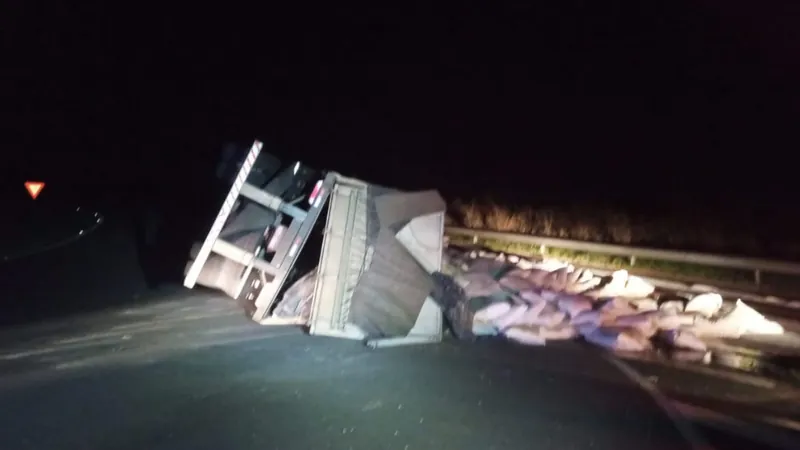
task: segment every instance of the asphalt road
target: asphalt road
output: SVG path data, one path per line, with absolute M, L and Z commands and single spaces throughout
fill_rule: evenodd
M 641 359 L 622 364 L 600 351 L 571 341 L 536 349 L 495 341 L 468 345 L 450 341 L 435 345 L 370 350 L 356 342 L 306 336 L 296 328 L 259 326 L 250 321 L 227 299 L 213 292 L 168 287 L 148 291 L 136 269 L 136 251 L 123 228 L 103 227 L 103 231 L 50 257 L 15 265 L 4 281 L 28 289 L 14 293 L 24 317 L 40 320 L 37 324 L 9 325 L 0 331 L 0 440 L 3 448 L 26 449 L 250 449 L 503 449 L 538 448 L 547 449 L 692 448 L 687 438 L 700 436 L 718 449 L 748 449 L 767 448 L 711 423 L 696 411 L 676 408 L 682 401 L 714 409 L 713 400 L 726 399 L 722 409 L 748 405 L 753 412 L 770 397 L 794 405 L 792 386 L 756 375 L 734 374 L 696 365 Z M 88 313 L 40 321 L 49 316 L 36 311 L 61 311 L 76 304 Z M 645 382 L 656 385 L 655 397 Z M 31 270 L 36 276 L 20 278 Z
M 264 448 L 277 449 L 494 449 L 551 448 L 556 449 L 689 448 L 675 426 L 653 400 L 597 352 L 579 346 L 533 349 L 494 343 L 467 346 L 456 343 L 377 350 L 369 350 L 356 342 L 310 337 L 293 328 L 260 327 L 245 319 L 229 302 L 213 294 L 178 292 L 166 296 L 154 303 L 41 326 L 8 329 L 0 335 L 0 396 L 4 424 L 0 439 L 8 449 L 142 449 Z

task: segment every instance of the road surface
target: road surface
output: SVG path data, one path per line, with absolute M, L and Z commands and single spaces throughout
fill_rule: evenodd
M 661 361 L 634 360 L 623 363 L 594 348 L 570 341 L 540 348 L 521 347 L 498 341 L 468 344 L 446 341 L 441 344 L 371 350 L 356 342 L 306 336 L 296 328 L 259 326 L 248 320 L 230 300 L 212 292 L 169 286 L 149 292 L 135 271 L 136 250 L 123 233 L 105 226 L 103 232 L 46 258 L 15 265 L 4 280 L 29 289 L 14 294 L 25 317 L 41 318 L 55 315 L 30 312 L 60 310 L 76 305 L 97 311 L 25 325 L 9 325 L 0 331 L 0 405 L 3 416 L 0 438 L 4 448 L 23 449 L 326 449 L 617 449 L 621 448 L 688 449 L 700 438 L 720 449 L 767 449 L 737 434 L 704 425 L 710 421 L 695 411 L 677 410 L 675 399 L 713 408 L 713 400 L 728 399 L 722 407 L 763 408 L 768 398 L 793 405 L 794 387 L 755 375 L 725 374 L 713 368 L 689 369 Z M 659 391 L 650 391 L 646 381 L 654 382 Z
M 116 310 L 43 326 L 6 329 L 0 336 L 0 403 L 5 414 L 0 440 L 7 448 L 66 449 L 217 449 L 221 448 L 298 449 L 493 449 L 546 448 L 560 449 L 689 448 L 675 426 L 651 398 L 597 352 L 583 347 L 529 349 L 495 343 L 469 346 L 452 343 L 372 351 L 355 342 L 305 336 L 296 329 L 261 327 L 247 320 L 229 302 L 213 294 L 179 292 L 150 305 Z

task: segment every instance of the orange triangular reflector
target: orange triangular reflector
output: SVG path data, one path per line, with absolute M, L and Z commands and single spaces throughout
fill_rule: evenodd
M 35 200 L 41 192 L 45 186 L 45 182 L 33 181 L 26 181 L 24 184 L 26 189 L 31 197 L 31 198 Z

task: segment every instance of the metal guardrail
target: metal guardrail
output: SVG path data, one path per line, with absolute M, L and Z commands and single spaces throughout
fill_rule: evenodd
M 543 251 L 548 247 L 569 250 L 590 252 L 608 255 L 629 257 L 633 266 L 638 258 L 701 265 L 713 267 L 753 271 L 756 285 L 761 285 L 761 272 L 800 276 L 800 263 L 753 258 L 698 253 L 597 243 L 531 235 L 454 227 L 446 227 L 446 234 L 450 236 L 466 236 L 472 238 L 476 243 L 478 239 L 493 239 L 537 246 Z
M 0 264 L 5 263 L 9 263 L 18 260 L 54 250 L 75 242 L 87 236 L 98 229 L 104 222 L 104 217 L 97 212 L 91 218 L 95 221 L 85 228 L 80 229 L 78 233 L 74 233 L 59 240 L 54 242 L 39 246 L 35 246 L 15 253 L 0 255 Z

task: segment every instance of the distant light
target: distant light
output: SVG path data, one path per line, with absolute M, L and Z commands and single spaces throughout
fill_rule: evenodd
M 45 186 L 45 183 L 40 181 L 26 181 L 24 184 L 25 187 L 32 199 L 35 200 L 41 192 Z

